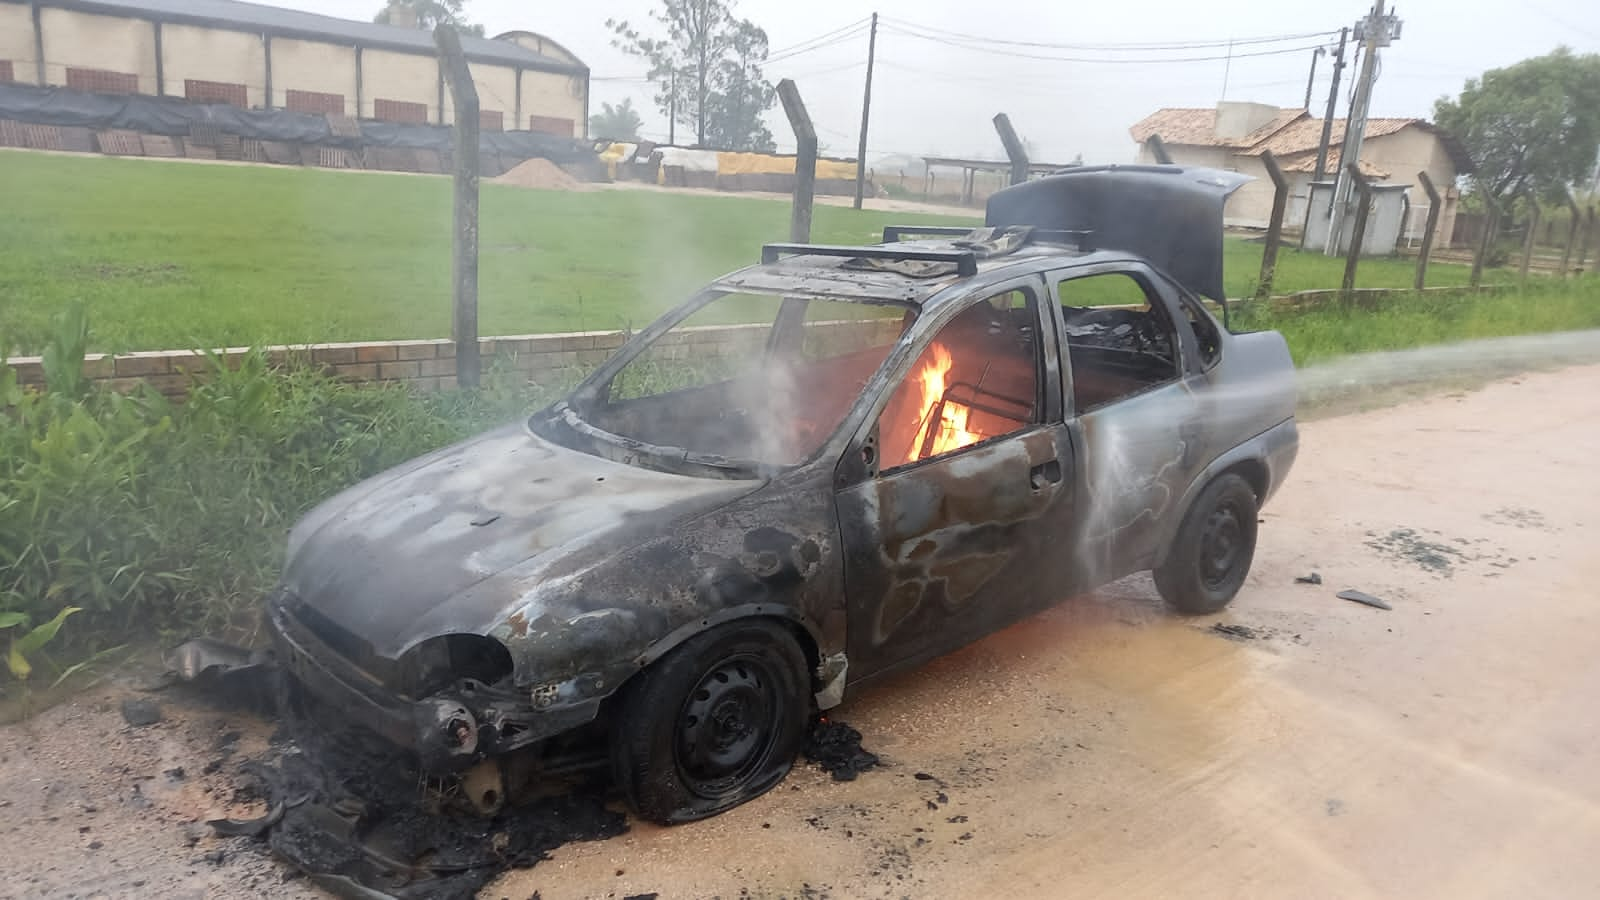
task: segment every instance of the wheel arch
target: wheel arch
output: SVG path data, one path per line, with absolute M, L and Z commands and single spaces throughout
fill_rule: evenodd
M 652 644 L 635 658 L 636 671 L 614 693 L 620 693 L 645 669 L 690 639 L 711 629 L 736 622 L 759 619 L 776 622 L 793 635 L 807 661 L 808 676 L 816 687 L 818 669 L 822 659 L 821 649 L 822 641 L 820 628 L 807 617 L 791 606 L 775 603 L 748 603 L 722 609 L 694 619 L 673 630 Z

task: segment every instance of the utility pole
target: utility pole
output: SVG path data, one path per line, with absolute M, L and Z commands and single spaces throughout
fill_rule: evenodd
M 1362 41 L 1364 49 L 1362 68 L 1347 121 L 1341 152 L 1342 169 L 1335 189 L 1330 216 L 1330 226 L 1324 255 L 1336 256 L 1352 189 L 1351 166 L 1358 166 L 1370 104 L 1373 82 L 1376 76 L 1379 47 L 1388 46 L 1400 33 L 1400 20 L 1392 14 L 1384 15 L 1384 0 L 1376 0 L 1372 13 L 1356 23 L 1356 37 Z
M 1338 94 L 1342 72 L 1345 67 L 1345 53 L 1349 29 L 1341 27 L 1338 47 L 1334 54 L 1332 77 L 1313 177 L 1313 181 L 1321 181 L 1326 173 L 1327 153 L 1331 138 L 1331 129 L 1337 106 Z
M 677 94 L 676 89 L 677 75 L 676 66 L 670 70 L 669 81 L 669 120 L 668 145 L 671 146 L 675 145 L 675 126 L 677 102 Z
M 1319 58 L 1325 54 L 1326 50 L 1319 46 L 1313 50 L 1312 58 L 1307 82 L 1305 98 L 1303 105 L 1304 109 L 1309 112 L 1311 106 L 1312 94 L 1317 65 Z
M 869 119 L 875 54 L 875 45 L 878 19 L 878 15 L 875 11 L 871 17 L 871 23 L 869 35 L 869 48 L 866 71 L 858 149 L 856 185 L 854 199 L 854 209 L 862 210 L 866 175 L 866 161 Z

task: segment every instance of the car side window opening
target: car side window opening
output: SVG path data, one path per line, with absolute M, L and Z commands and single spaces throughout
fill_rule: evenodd
M 794 465 L 807 459 L 839 427 L 862 388 L 877 372 L 914 315 L 904 308 L 817 298 L 728 293 L 717 296 L 665 332 L 619 370 L 598 394 L 598 402 L 581 412 L 591 423 L 609 433 L 654 445 L 770 465 Z
M 1064 320 L 1067 355 L 1071 373 L 1075 409 L 1081 413 L 1129 397 L 1178 378 L 1181 372 L 1180 341 L 1164 306 L 1148 286 L 1130 273 L 1111 272 L 1066 279 L 1059 283 L 1058 292 Z
M 1039 317 L 1034 291 L 1011 290 L 974 303 L 942 327 L 921 353 L 888 401 L 878 422 L 880 470 L 887 470 L 924 461 L 1014 433 L 1041 421 Z

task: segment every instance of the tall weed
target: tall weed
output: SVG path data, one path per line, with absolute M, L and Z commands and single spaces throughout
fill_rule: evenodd
M 254 604 L 277 576 L 285 532 L 308 507 L 357 480 L 430 450 L 515 418 L 547 398 L 504 371 L 490 373 L 479 390 L 419 396 L 397 386 L 356 386 L 339 382 L 305 366 L 273 367 L 260 352 L 228 365 L 214 356 L 184 403 L 174 403 L 147 387 L 126 396 L 86 382 L 81 373 L 88 332 L 80 312 L 60 316 L 45 353 L 48 392 L 19 390 L 14 371 L 0 363 L 0 613 L 15 612 L 45 622 L 67 604 L 83 610 L 60 638 L 88 649 L 124 641 L 130 632 L 217 630 Z

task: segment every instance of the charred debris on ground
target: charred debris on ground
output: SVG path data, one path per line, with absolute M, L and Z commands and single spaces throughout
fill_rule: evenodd
M 168 664 L 208 701 L 278 719 L 279 725 L 266 755 L 241 761 L 234 757 L 238 731 L 220 735 L 211 748 L 218 755 L 203 768 L 207 774 L 233 763 L 242 775 L 236 795 L 260 800 L 266 812 L 253 819 L 218 819 L 206 823 L 219 835 L 252 839 L 322 888 L 340 897 L 410 900 L 465 900 L 507 869 L 533 867 L 566 842 L 604 840 L 628 831 L 627 817 L 612 805 L 610 785 L 600 778 L 565 781 L 560 793 L 541 794 L 488 818 L 470 811 L 457 795 L 460 787 L 422 775 L 412 761 L 380 740 L 337 727 L 292 701 L 284 673 L 262 660 L 203 654 L 196 656 L 169 656 Z M 861 747 L 862 734 L 843 722 L 819 716 L 809 729 L 802 757 L 844 782 L 879 765 L 879 758 Z M 131 723 L 161 714 L 155 701 L 139 700 L 123 712 Z

